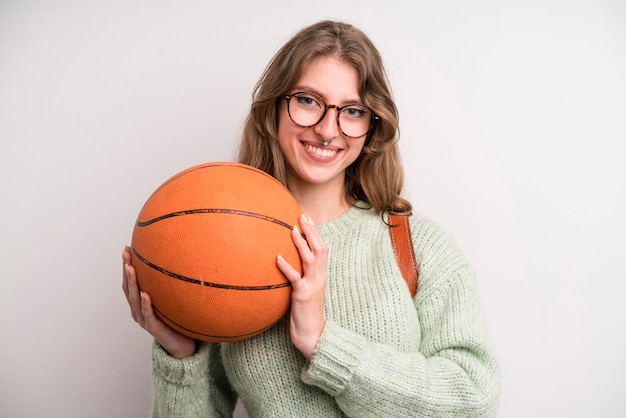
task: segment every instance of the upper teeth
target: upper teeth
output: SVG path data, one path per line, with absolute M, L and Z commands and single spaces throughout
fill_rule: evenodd
M 307 144 L 306 147 L 310 152 L 312 152 L 318 156 L 323 157 L 328 157 L 332 156 L 336 154 L 336 150 L 326 149 L 321 149 Z

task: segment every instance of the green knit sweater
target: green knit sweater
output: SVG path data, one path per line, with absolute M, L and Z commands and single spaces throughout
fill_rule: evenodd
M 434 223 L 422 217 L 411 216 L 412 235 L 419 271 L 418 295 L 412 300 L 394 257 L 388 227 L 374 211 L 354 207 L 339 218 L 317 227 L 329 247 L 328 276 L 325 304 L 326 325 L 312 359 L 308 362 L 291 343 L 289 336 L 289 319 L 285 318 L 263 334 L 241 342 L 203 345 L 195 355 L 183 360 L 172 359 L 157 343 L 153 344 L 154 417 L 230 417 L 238 395 L 251 417 L 470 417 L 495 415 L 498 400 L 499 368 L 487 338 L 473 271 L 449 235 Z

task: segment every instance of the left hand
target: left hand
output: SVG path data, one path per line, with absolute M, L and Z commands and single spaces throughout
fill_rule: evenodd
M 324 301 L 327 277 L 326 272 L 328 252 L 328 248 L 311 219 L 302 214 L 299 222 L 300 228 L 296 226 L 292 229 L 292 237 L 302 260 L 303 276 L 281 256 L 277 256 L 277 266 L 290 282 L 292 287 L 290 321 L 290 335 L 292 343 L 309 359 L 312 357 L 325 325 L 324 310 Z

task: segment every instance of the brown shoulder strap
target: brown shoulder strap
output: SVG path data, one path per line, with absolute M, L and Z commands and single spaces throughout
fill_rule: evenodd
M 408 216 L 392 214 L 390 212 L 389 216 L 390 234 L 395 256 L 401 272 L 406 282 L 410 292 L 414 298 L 417 290 L 418 276 L 418 272 L 412 240 Z

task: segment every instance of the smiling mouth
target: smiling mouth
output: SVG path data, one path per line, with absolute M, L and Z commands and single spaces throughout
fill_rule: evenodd
M 305 144 L 305 147 L 308 151 L 313 153 L 319 157 L 328 158 L 328 157 L 332 157 L 337 154 L 337 150 L 335 149 L 323 149 L 315 147 L 309 144 Z

